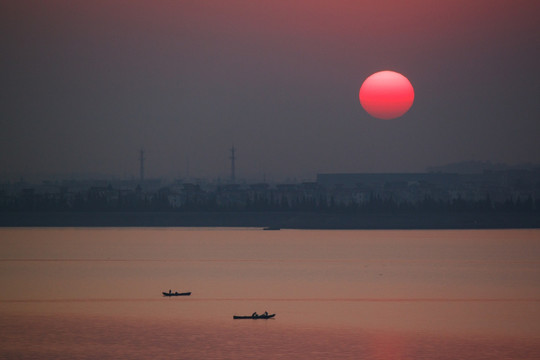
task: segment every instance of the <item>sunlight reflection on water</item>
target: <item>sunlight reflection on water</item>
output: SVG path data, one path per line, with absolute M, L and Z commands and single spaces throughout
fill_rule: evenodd
M 191 359 L 237 359 L 241 358 L 280 359 L 434 359 L 538 359 L 540 355 L 540 344 L 538 340 L 491 336 L 444 336 L 439 334 L 365 330 L 352 328 L 330 329 L 314 326 L 283 326 L 278 320 L 213 322 L 209 321 L 176 321 L 168 320 L 158 321 L 145 319 L 71 315 L 73 316 L 1 316 L 0 345 L 0 354 L 6 358 L 33 359 L 80 359 L 97 358 L 164 359 L 168 358 Z

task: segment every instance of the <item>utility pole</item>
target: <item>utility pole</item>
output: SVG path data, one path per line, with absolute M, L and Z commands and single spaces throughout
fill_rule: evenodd
M 234 185 L 235 181 L 235 161 L 236 157 L 235 156 L 235 149 L 234 144 L 231 149 L 231 154 L 230 158 L 231 162 L 231 181 Z

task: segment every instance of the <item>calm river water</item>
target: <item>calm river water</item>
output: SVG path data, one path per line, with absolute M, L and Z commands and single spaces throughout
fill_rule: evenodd
M 331 231 L 182 228 L 113 228 L 101 229 L 67 228 L 63 229 L 0 229 L 0 358 L 15 359 L 289 359 L 540 359 L 540 230 L 454 231 Z M 233 320 L 233 315 L 249 315 L 255 311 L 277 313 L 274 320 Z M 191 297 L 163 298 L 161 291 L 192 291 Z

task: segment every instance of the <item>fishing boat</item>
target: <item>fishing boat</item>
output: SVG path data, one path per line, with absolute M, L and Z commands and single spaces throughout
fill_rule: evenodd
M 242 316 L 238 316 L 234 315 L 233 318 L 234 319 L 267 319 L 274 318 L 276 314 L 270 314 L 266 315 L 262 314 L 260 315 Z
M 191 294 L 191 292 L 185 292 L 181 293 L 175 292 L 162 292 L 163 296 L 169 297 L 176 296 L 190 296 Z

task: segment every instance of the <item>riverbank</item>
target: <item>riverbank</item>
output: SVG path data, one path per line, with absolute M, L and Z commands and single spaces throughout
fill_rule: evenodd
M 324 213 L 302 212 L 6 212 L 0 214 L 0 227 L 7 227 L 269 227 L 293 229 L 483 229 L 540 228 L 540 213 L 469 212 L 441 213 Z

